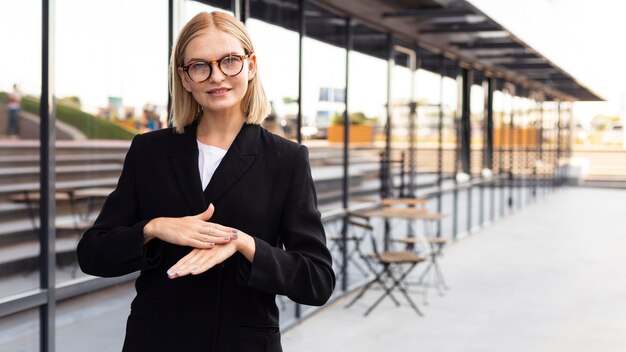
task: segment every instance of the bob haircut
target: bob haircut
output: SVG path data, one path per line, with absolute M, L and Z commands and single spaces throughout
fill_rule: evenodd
M 180 134 L 184 133 L 184 128 L 192 123 L 202 115 L 202 107 L 196 102 L 191 93 L 186 90 L 182 84 L 181 78 L 178 73 L 178 68 L 184 65 L 184 54 L 187 46 L 202 30 L 213 28 L 233 36 L 241 42 L 246 54 L 254 53 L 253 45 L 245 27 L 240 21 L 231 15 L 223 12 L 215 11 L 210 13 L 202 12 L 193 17 L 182 29 L 173 48 L 170 60 L 169 88 L 172 101 L 170 115 L 171 120 L 176 132 Z M 271 108 L 262 85 L 257 67 L 255 75 L 249 82 L 247 91 L 241 101 L 241 105 L 246 118 L 245 123 L 250 124 L 261 124 L 266 117 L 271 112 Z

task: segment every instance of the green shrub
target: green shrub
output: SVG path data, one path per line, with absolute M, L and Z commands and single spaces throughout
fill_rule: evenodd
M 56 118 L 61 121 L 75 127 L 84 133 L 88 139 L 112 139 L 131 140 L 136 133 L 105 119 L 89 114 L 73 107 L 61 104 L 57 104 L 57 113 Z M 22 109 L 39 117 L 39 101 L 33 97 L 24 97 L 22 100 Z

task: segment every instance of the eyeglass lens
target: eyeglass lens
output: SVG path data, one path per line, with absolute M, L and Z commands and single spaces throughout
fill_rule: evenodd
M 234 76 L 238 74 L 242 71 L 243 65 L 244 62 L 242 58 L 235 56 L 228 56 L 220 59 L 218 66 L 222 73 L 228 76 Z M 209 78 L 212 72 L 212 64 L 208 62 L 203 61 L 199 61 L 190 65 L 188 68 L 188 73 L 191 79 L 197 82 L 201 82 Z

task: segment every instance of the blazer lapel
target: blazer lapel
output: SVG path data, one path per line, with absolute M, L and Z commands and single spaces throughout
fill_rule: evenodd
M 202 192 L 202 188 L 198 166 L 198 150 L 196 138 L 197 122 L 195 122 L 185 128 L 184 134 L 180 135 L 175 135 L 176 140 L 171 146 L 169 155 L 176 178 L 181 191 L 193 214 L 199 213 L 205 210 L 208 206 Z
M 244 124 L 216 170 L 205 191 L 206 202 L 215 202 L 249 169 L 258 156 L 258 148 L 260 137 L 260 126 L 254 125 Z

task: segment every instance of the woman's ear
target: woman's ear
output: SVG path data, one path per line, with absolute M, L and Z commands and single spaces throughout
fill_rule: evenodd
M 256 54 L 253 53 L 252 55 L 251 53 L 248 59 L 248 81 L 251 81 L 254 77 L 256 73 Z
M 180 77 L 182 85 L 188 92 L 191 92 L 191 89 L 186 79 L 186 75 L 182 68 L 178 66 L 177 71 Z

